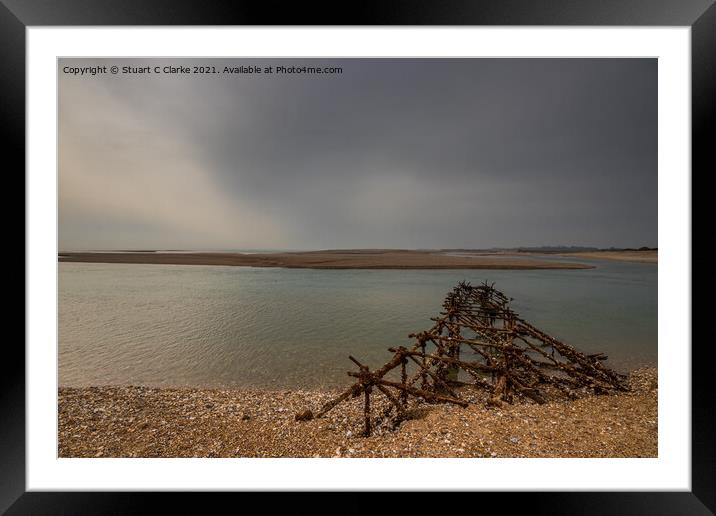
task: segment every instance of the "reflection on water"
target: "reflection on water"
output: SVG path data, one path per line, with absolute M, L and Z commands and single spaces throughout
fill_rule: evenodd
M 382 365 L 389 357 L 389 346 L 412 344 L 406 335 L 430 327 L 445 294 L 461 279 L 476 284 L 486 280 L 515 299 L 512 306 L 521 316 L 544 330 L 586 352 L 604 351 L 611 357 L 607 364 L 622 370 L 657 362 L 657 266 L 650 264 L 579 260 L 599 265 L 590 270 L 474 270 L 452 271 L 420 270 L 325 270 L 196 266 L 59 263 L 59 373 L 61 385 L 133 384 L 287 388 L 298 387 L 336 387 L 349 383 L 346 371 L 353 368 L 346 355 L 351 354 L 372 366 Z

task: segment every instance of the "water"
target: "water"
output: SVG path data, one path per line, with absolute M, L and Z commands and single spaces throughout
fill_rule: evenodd
M 515 300 L 512 307 L 529 322 L 585 352 L 605 351 L 610 358 L 607 364 L 621 371 L 657 362 L 657 265 L 578 259 L 599 266 L 590 270 L 442 270 L 324 270 L 198 266 L 59 263 L 59 379 L 62 386 L 121 384 L 255 388 L 339 387 L 351 381 L 345 371 L 356 369 L 346 357 L 351 354 L 370 366 L 380 366 L 391 357 L 387 347 L 412 344 L 407 334 L 431 327 L 430 317 L 438 314 L 444 295 L 461 279 L 477 284 L 486 279 Z

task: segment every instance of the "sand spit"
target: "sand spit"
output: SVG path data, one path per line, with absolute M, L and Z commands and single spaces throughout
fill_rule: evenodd
M 295 414 L 306 408 L 316 408 L 336 394 L 329 391 L 273 391 L 153 388 L 133 386 L 115 387 L 59 388 L 59 456 L 67 457 L 657 457 L 657 370 L 648 368 L 634 371 L 630 376 L 631 392 L 613 395 L 591 396 L 568 402 L 551 402 L 544 405 L 521 403 L 495 408 L 486 407 L 481 392 L 463 392 L 465 398 L 476 403 L 465 409 L 456 406 L 420 404 L 411 409 L 412 419 L 403 422 L 396 431 L 378 426 L 373 437 L 359 437 L 362 427 L 362 397 L 339 405 L 324 418 L 305 422 L 294 421 Z
M 647 251 L 600 251 L 588 252 L 562 253 L 561 256 L 578 258 L 599 259 L 641 263 L 649 263 L 658 264 L 658 251 L 654 250 L 649 250 Z
M 325 269 L 588 269 L 594 266 L 577 263 L 553 262 L 535 259 L 511 258 L 504 256 L 452 256 L 423 251 L 371 250 L 293 252 L 260 254 L 224 253 L 209 253 L 133 252 L 119 253 L 67 252 L 59 254 L 59 262 L 131 263 L 156 264 L 209 265 L 267 267 Z

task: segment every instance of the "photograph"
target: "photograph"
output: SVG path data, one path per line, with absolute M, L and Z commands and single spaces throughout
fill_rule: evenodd
M 658 458 L 659 59 L 652 57 L 190 57 L 58 57 L 57 66 L 57 454 L 62 458 Z

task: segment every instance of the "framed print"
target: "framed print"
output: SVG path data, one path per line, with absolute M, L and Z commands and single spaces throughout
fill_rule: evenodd
M 95 2 L 2 2 L 3 118 L 8 146 L 26 168 L 26 341 L 3 388 L 3 509 L 12 514 L 66 512 L 128 512 L 141 509 L 143 498 L 126 492 L 100 497 L 96 491 L 414 491 L 530 491 L 518 499 L 539 512 L 627 512 L 710 514 L 713 510 L 713 429 L 706 346 L 692 339 L 692 168 L 714 160 L 706 130 L 713 100 L 714 8 L 709 1 L 655 5 L 636 1 L 609 7 L 595 2 L 366 3 L 349 19 L 315 5 L 269 12 L 251 3 L 209 5 Z

